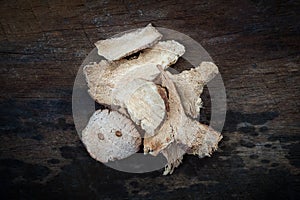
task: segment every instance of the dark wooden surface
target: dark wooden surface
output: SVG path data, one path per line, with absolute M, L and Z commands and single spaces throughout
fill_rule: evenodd
M 293 199 L 299 198 L 299 157 L 300 119 L 299 115 L 300 81 L 300 47 L 299 1 L 248 0 L 210 1 L 126 1 L 122 2 L 104 1 L 22 1 L 1 1 L 0 12 L 1 119 L 0 150 L 0 184 L 1 198 L 40 199 L 44 198 L 133 199 Z M 85 56 L 94 48 L 93 43 L 125 30 L 144 26 L 151 22 L 156 26 L 169 28 L 185 33 L 203 45 L 219 67 L 226 87 L 228 107 L 226 122 L 223 132 L 224 138 L 220 145 L 220 149 L 211 158 L 199 159 L 194 156 L 186 156 L 182 165 L 170 176 L 162 176 L 162 171 L 142 174 L 130 174 L 117 171 L 95 161 L 89 157 L 80 141 L 73 124 L 71 104 L 72 87 L 76 73 Z M 202 111 L 209 117 L 209 106 Z

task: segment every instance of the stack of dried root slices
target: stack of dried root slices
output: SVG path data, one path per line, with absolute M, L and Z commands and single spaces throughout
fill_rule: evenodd
M 91 156 L 102 163 L 126 158 L 137 152 L 143 143 L 145 154 L 149 153 L 154 156 L 162 153 L 168 161 L 163 175 L 172 174 L 174 168 L 178 167 L 182 160 L 184 154 L 196 154 L 200 157 L 209 156 L 217 147 L 218 143 L 222 138 L 221 134 L 202 124 L 197 121 L 201 105 L 200 97 L 204 85 L 218 73 L 218 67 L 213 62 L 202 62 L 198 67 L 176 74 L 169 73 L 166 69 L 176 62 L 185 52 L 185 46 L 173 40 L 161 41 L 162 36 L 151 24 L 147 26 L 114 38 L 99 41 L 95 44 L 98 50 L 98 54 L 106 58 L 98 63 L 91 63 L 85 66 L 83 70 L 89 88 L 88 92 L 93 99 L 100 104 L 107 106 L 111 109 L 98 110 L 93 114 L 82 134 L 82 140 Z M 124 58 L 138 52 L 138 58 Z

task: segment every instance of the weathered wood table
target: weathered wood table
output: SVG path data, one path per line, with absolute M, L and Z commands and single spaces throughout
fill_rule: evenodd
M 40 199 L 80 198 L 97 199 L 271 199 L 298 199 L 300 187 L 299 178 L 300 166 L 299 157 L 300 119 L 299 115 L 300 81 L 300 36 L 299 2 L 295 1 L 234 0 L 226 1 L 119 1 L 23 1 L 2 1 L 0 8 L 0 43 L 1 87 L 0 182 L 1 198 Z M 199 159 L 194 156 L 185 156 L 183 164 L 170 176 L 162 176 L 162 170 L 143 174 L 131 174 L 114 170 L 96 161 L 89 157 L 78 136 L 73 123 L 71 98 L 73 84 L 78 68 L 85 57 L 94 47 L 93 43 L 100 39 L 104 39 L 122 31 L 147 25 L 150 21 L 155 26 L 164 27 L 185 33 L 203 45 L 219 67 L 226 88 L 228 108 L 225 126 L 222 133 L 224 137 L 217 152 L 210 158 Z M 203 121 L 209 120 L 209 105 L 203 109 Z M 208 93 L 203 93 L 205 102 L 209 102 Z

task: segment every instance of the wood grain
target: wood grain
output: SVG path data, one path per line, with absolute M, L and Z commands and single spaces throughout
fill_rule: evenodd
M 296 199 L 300 192 L 299 175 L 299 146 L 300 118 L 299 114 L 300 82 L 300 32 L 299 1 L 234 0 L 224 1 L 140 1 L 36 1 L 19 0 L 17 1 L 2 1 L 0 8 L 0 82 L 1 86 L 0 183 L 1 196 L 5 199 L 78 198 L 101 199 L 237 199 Z M 94 48 L 93 43 L 100 39 L 104 39 L 122 31 L 147 25 L 149 23 L 161 27 L 177 30 L 190 36 L 203 45 L 218 66 L 226 86 L 228 108 L 226 122 L 223 132 L 224 138 L 219 149 L 211 158 L 199 159 L 193 156 L 186 156 L 183 163 L 172 176 L 162 177 L 162 171 L 143 174 L 130 174 L 113 170 L 89 157 L 80 141 L 73 124 L 71 99 L 73 83 L 78 69 L 85 56 Z M 206 89 L 202 96 L 205 104 L 201 114 L 201 122 L 208 122 L 210 114 L 209 93 Z

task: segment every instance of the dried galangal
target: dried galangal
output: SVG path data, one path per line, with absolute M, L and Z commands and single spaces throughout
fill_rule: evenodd
M 184 154 L 193 154 L 201 157 L 210 156 L 217 146 L 222 137 L 220 133 L 197 121 L 202 102 L 200 96 L 204 87 L 218 72 L 217 66 L 211 62 L 203 62 L 197 67 L 174 75 L 165 70 L 177 61 L 184 54 L 185 50 L 183 45 L 173 40 L 159 41 L 162 36 L 150 23 L 147 27 L 112 38 L 96 42 L 99 55 L 103 56 L 108 60 L 103 60 L 98 63 L 91 63 L 85 66 L 83 71 L 89 88 L 88 92 L 95 101 L 106 106 L 110 106 L 111 110 L 99 110 L 94 113 L 82 134 L 82 140 L 91 156 L 101 162 L 107 162 L 122 159 L 130 156 L 138 151 L 141 145 L 143 135 L 144 153 L 155 156 L 161 153 L 166 157 L 168 163 L 165 168 L 164 175 L 173 173 L 174 168 L 178 167 L 182 160 Z M 138 58 L 123 58 L 139 51 Z

